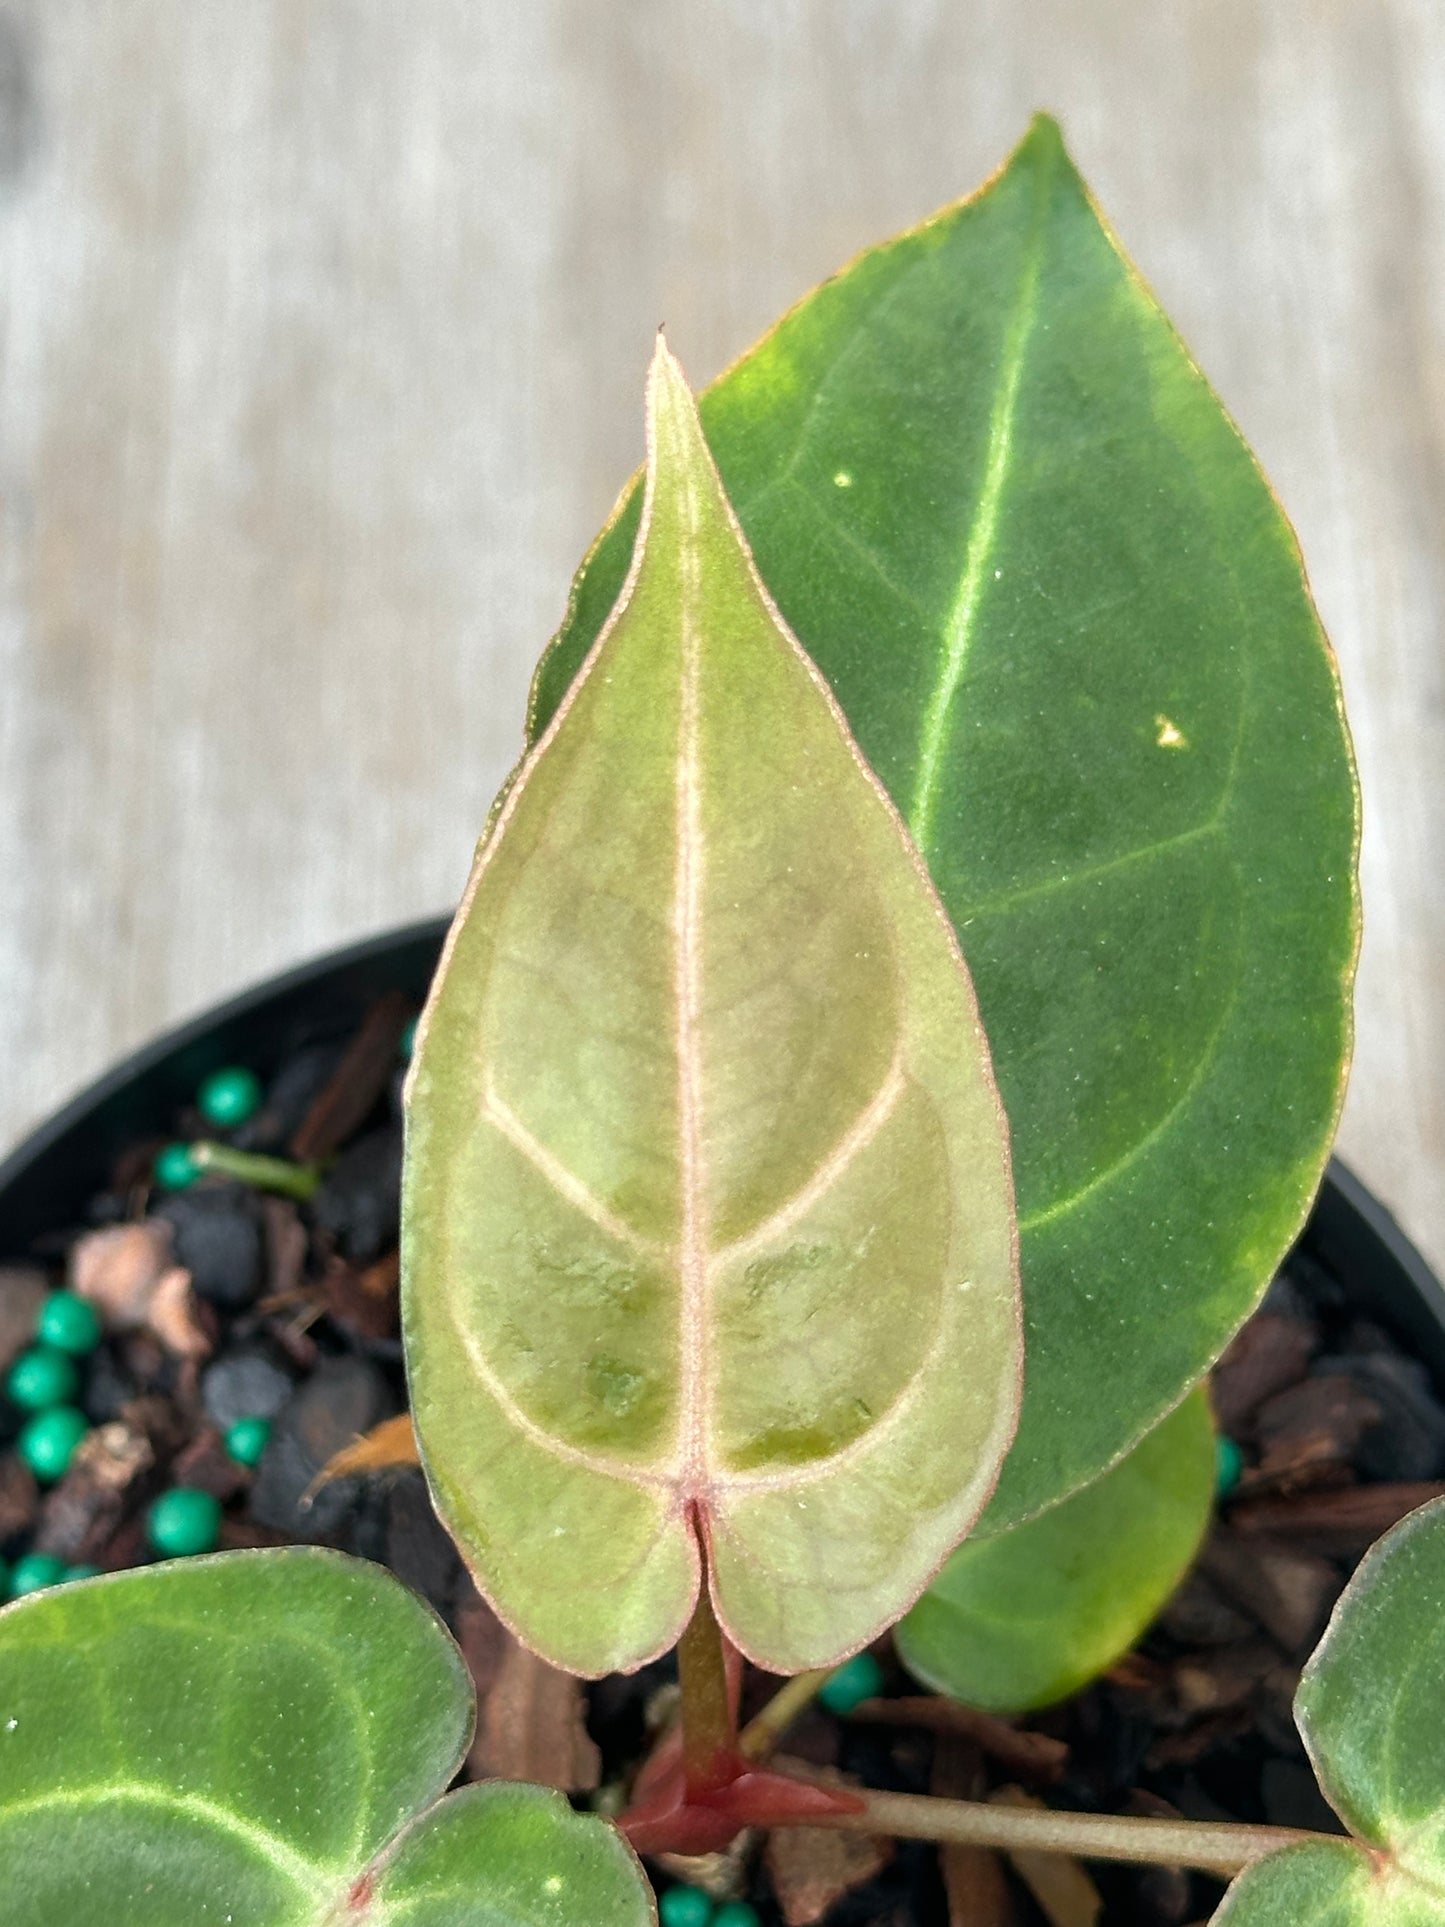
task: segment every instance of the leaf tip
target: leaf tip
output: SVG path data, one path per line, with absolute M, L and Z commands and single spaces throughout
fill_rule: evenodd
M 1026 155 L 1054 158 L 1065 158 L 1067 152 L 1061 125 L 1054 115 L 1044 110 L 1037 110 L 1032 117 L 1027 131 L 1016 152 L 1016 157 L 1021 158 Z
M 666 329 L 664 324 L 657 329 L 653 353 L 649 369 L 649 388 L 661 394 L 671 394 L 680 389 L 690 397 L 692 392 L 686 376 L 667 339 Z
M 647 417 L 650 446 L 655 447 L 658 430 L 664 426 L 674 426 L 696 418 L 696 403 L 691 386 L 681 365 L 667 341 L 665 328 L 659 327 L 647 379 Z
M 660 328 L 648 374 L 645 406 L 647 456 L 644 510 L 636 554 L 640 554 L 652 516 L 654 499 L 691 498 L 692 484 L 700 480 L 721 501 L 722 486 L 704 435 L 697 400 L 686 374 Z M 734 532 L 741 543 L 742 536 L 734 521 Z M 724 503 L 723 512 L 732 519 Z
M 1008 158 L 998 178 L 1017 172 L 1033 176 L 1038 183 L 1072 182 L 1078 190 L 1087 196 L 1087 189 L 1069 150 L 1061 124 L 1051 113 L 1041 110 L 1034 114 L 1024 135 Z

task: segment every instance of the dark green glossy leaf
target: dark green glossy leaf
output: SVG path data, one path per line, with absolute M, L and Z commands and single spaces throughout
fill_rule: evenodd
M 485 839 L 420 1028 L 409 1088 L 403 1219 L 404 1315 L 418 1441 L 440 1510 L 500 1613 L 552 1661 L 586 1674 L 637 1665 L 681 1636 L 699 1588 L 702 1541 L 718 1621 L 744 1651 L 779 1673 L 833 1662 L 899 1616 L 980 1513 L 1012 1434 L 1018 1407 L 1019 1329 L 1012 1209 L 1003 1121 L 967 975 L 929 878 L 818 676 L 767 600 L 722 492 L 682 372 L 660 344 L 649 386 L 649 496 L 633 572 L 600 643 Z
M 433 1613 L 381 1569 L 315 1548 L 218 1556 L 82 1582 L 26 1598 L 0 1612 L 0 1917 L 7 1927 L 405 1927 L 641 1927 L 656 1919 L 641 1870 L 615 1831 L 540 1789 L 496 1784 L 441 1798 L 460 1765 L 473 1727 L 473 1688 L 459 1653 Z
M 1175 1404 L 1247 1313 L 1303 1219 L 1332 1137 L 1342 1090 L 1356 934 L 1354 787 L 1335 671 L 1309 598 L 1293 537 L 1246 447 L 1092 205 L 1051 123 L 1043 119 L 981 196 L 862 256 L 793 311 L 703 397 L 703 423 L 765 581 L 838 697 L 860 744 L 921 843 L 972 970 L 1012 1134 L 1021 1229 L 1028 1368 L 1023 1423 L 983 1529 L 1013 1524 L 1095 1477 Z M 551 716 L 620 588 L 638 516 L 634 488 L 582 568 L 564 629 L 541 666 L 534 691 L 533 732 Z
M 1336 1847 L 1291 1849 L 1262 1861 L 1236 1881 L 1216 1920 L 1233 1927 L 1436 1927 L 1445 1916 L 1445 1500 L 1416 1511 L 1376 1545 L 1355 1574 L 1300 1682 L 1295 1714 L 1325 1794 L 1355 1838 Z
M 1046 1513 L 1005 1533 L 965 1542 L 894 1632 L 900 1656 L 912 1674 L 937 1691 L 984 1710 L 1010 1714 L 1049 1704 L 1076 1690 L 1130 1648 L 1168 1600 L 1197 1551 L 1211 1512 L 1215 1478 L 1214 1432 L 1205 1391 L 1196 1391 L 1108 1473 Z

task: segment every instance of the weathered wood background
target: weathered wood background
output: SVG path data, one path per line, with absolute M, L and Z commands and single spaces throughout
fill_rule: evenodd
M 412 0 L 36 0 L 0 8 L 0 664 L 0 1137 L 8 1141 L 126 1046 L 275 966 L 453 901 L 490 796 L 517 749 L 528 670 L 559 614 L 570 572 L 639 452 L 639 383 L 653 327 L 664 318 L 695 380 L 709 378 L 789 302 L 854 251 L 976 185 L 1039 106 L 1053 107 L 1124 238 L 1259 451 L 1297 525 L 1343 666 L 1366 788 L 1367 932 L 1344 1151 L 1440 1265 L 1445 1244 L 1445 5 L 1422 0 Z

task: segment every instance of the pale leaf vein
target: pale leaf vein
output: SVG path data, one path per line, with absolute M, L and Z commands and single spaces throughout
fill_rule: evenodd
M 1047 188 L 1040 190 L 1040 201 L 1021 274 L 1015 310 L 1007 334 L 990 417 L 982 486 L 966 547 L 962 578 L 945 622 L 942 670 L 924 714 L 914 798 L 908 824 L 918 847 L 929 852 L 948 728 L 953 704 L 964 674 L 984 593 L 986 571 L 994 549 L 1013 447 L 1015 417 L 1025 359 L 1036 316 L 1046 229 L 1042 217 Z
M 482 1116 L 533 1166 L 562 1198 L 613 1240 L 651 1259 L 665 1254 L 666 1250 L 622 1219 L 529 1130 L 489 1081 L 485 1092 Z
M 674 1470 L 654 1470 L 617 1461 L 569 1442 L 538 1423 L 517 1400 L 490 1362 L 467 1320 L 455 1314 L 452 1320 L 472 1368 L 485 1390 L 491 1395 L 509 1424 L 521 1435 L 547 1453 L 577 1468 L 647 1489 L 670 1488 L 677 1482 Z
M 676 856 L 673 917 L 681 1179 L 680 1330 L 682 1475 L 690 1486 L 700 1486 L 706 1475 L 711 1394 L 707 1382 L 708 1352 L 700 1043 L 702 874 L 703 858 L 699 757 L 700 607 L 701 603 L 700 510 L 695 480 L 684 473 L 685 522 L 681 560 L 681 680 L 675 811 Z
M 894 1109 L 906 1085 L 900 1046 L 880 1087 L 808 1179 L 786 1202 L 750 1231 L 713 1253 L 710 1262 L 713 1269 L 744 1260 L 776 1243 L 813 1209 L 876 1137 Z
M 243 1843 L 293 1884 L 314 1895 L 328 1894 L 340 1869 L 328 1869 L 301 1855 L 283 1839 L 211 1799 L 160 1785 L 138 1781 L 116 1781 L 86 1788 L 54 1789 L 27 1800 L 8 1802 L 0 1807 L 0 1826 L 40 1813 L 66 1808 L 89 1810 L 114 1804 L 148 1805 L 194 1819 Z

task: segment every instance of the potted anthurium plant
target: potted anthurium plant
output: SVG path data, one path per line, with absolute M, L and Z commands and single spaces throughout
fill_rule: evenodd
M 472 1721 L 471 1684 L 443 1628 L 379 1569 L 320 1549 L 235 1553 L 85 1580 L 14 1603 L 0 1617 L 0 1842 L 6 1927 L 646 1922 L 654 1902 L 633 1852 L 698 1855 L 779 1823 L 1198 1867 L 1238 1876 L 1220 1917 L 1241 1927 L 1436 1921 L 1445 1907 L 1445 1515 L 1415 1513 L 1368 1557 L 1305 1674 L 1296 1717 L 1348 1836 L 977 1804 L 825 1782 L 775 1754 L 788 1722 L 832 1669 L 887 1630 L 920 1680 L 970 1703 L 1015 1711 L 1065 1694 L 1126 1650 L 1190 1563 L 1210 1504 L 1214 1440 L 1201 1379 L 1258 1299 L 1306 1214 L 1340 1110 L 1356 941 L 1356 797 L 1336 678 L 1289 531 L 1249 453 L 1106 228 L 1045 119 L 984 193 L 862 258 L 797 308 L 702 400 L 659 341 L 647 389 L 647 463 L 588 558 L 534 688 L 528 752 L 492 814 L 424 1016 L 409 1081 L 403 1225 L 404 1338 L 415 1428 L 434 1503 L 496 1613 L 536 1653 L 591 1678 L 678 1653 L 680 1715 L 642 1764 L 616 1827 L 539 1789 L 492 1783 L 449 1792 Z M 789 1682 L 741 1733 L 736 1702 L 741 1657 Z

